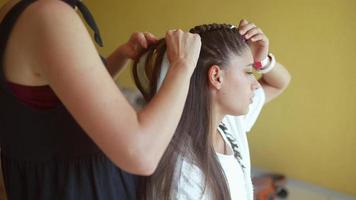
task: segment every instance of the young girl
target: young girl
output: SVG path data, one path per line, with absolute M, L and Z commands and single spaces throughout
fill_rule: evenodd
M 269 43 L 267 38 L 260 29 L 253 24 L 242 19 L 238 27 L 225 24 L 213 24 L 197 26 L 189 32 L 200 34 L 202 41 L 202 46 L 197 66 L 190 81 L 190 86 L 182 117 L 174 136 L 154 174 L 141 180 L 139 199 L 180 199 L 253 200 L 253 195 L 250 168 L 250 159 L 246 133 L 250 130 L 257 118 L 263 105 L 279 95 L 288 85 L 290 78 L 289 74 L 285 68 L 276 62 L 274 56 L 269 53 Z M 136 64 L 133 70 L 136 82 L 148 102 L 159 89 L 161 83 L 166 81 L 164 77 L 169 65 L 165 55 L 165 45 L 163 39 L 156 46 L 149 49 Z M 253 73 L 253 67 L 263 75 L 257 82 Z

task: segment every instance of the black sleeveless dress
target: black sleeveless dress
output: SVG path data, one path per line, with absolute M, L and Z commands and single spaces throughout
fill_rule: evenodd
M 35 109 L 22 103 L 9 89 L 2 69 L 4 54 L 7 42 L 12 29 L 19 16 L 34 0 L 23 0 L 14 6 L 7 14 L 0 25 L 0 139 L 2 168 L 8 200 L 128 200 L 135 199 L 136 185 L 136 177 L 118 168 L 108 159 L 75 121 L 64 106 L 60 104 L 54 108 L 43 110 Z M 82 13 L 84 18 L 95 33 L 95 41 L 102 46 L 99 32 L 93 19 L 89 12 L 83 4 L 77 0 L 65 1 L 73 7 L 77 7 Z

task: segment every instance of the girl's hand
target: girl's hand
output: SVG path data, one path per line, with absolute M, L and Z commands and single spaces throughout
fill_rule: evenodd
M 256 25 L 247 21 L 248 20 L 242 19 L 240 22 L 238 29 L 240 34 L 242 35 L 247 42 L 250 48 L 255 61 L 261 61 L 265 59 L 268 55 L 269 51 L 269 41 L 267 37 L 262 31 L 260 28 L 256 27 Z
M 134 33 L 133 33 L 128 41 L 120 47 L 120 52 L 124 57 L 129 58 L 133 60 L 136 60 L 146 48 L 155 43 L 159 40 L 152 34 L 148 32 L 136 32 Z

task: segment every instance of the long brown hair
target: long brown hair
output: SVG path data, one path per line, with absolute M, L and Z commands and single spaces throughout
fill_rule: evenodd
M 209 93 L 208 75 L 209 66 L 216 65 L 223 67 L 227 65 L 231 55 L 241 55 L 247 47 L 246 43 L 238 32 L 237 28 L 231 25 L 225 24 L 211 24 L 196 26 L 189 31 L 201 35 L 202 46 L 198 62 L 190 81 L 189 91 L 181 118 L 175 133 L 162 158 L 154 174 L 150 176 L 141 178 L 138 190 L 138 198 L 144 200 L 152 200 L 161 199 L 168 200 L 172 198 L 172 192 L 177 183 L 173 182 L 175 176 L 179 175 L 181 171 L 181 164 L 183 159 L 199 167 L 204 175 L 204 188 L 209 188 L 214 200 L 231 200 L 230 193 L 224 173 L 214 150 L 211 134 L 212 128 L 211 105 L 211 99 Z M 163 39 L 155 45 L 149 48 L 145 58 L 144 69 L 138 69 L 139 66 L 137 62 L 134 64 L 133 71 L 135 82 L 147 101 L 151 99 L 155 93 L 157 88 L 157 82 L 160 72 L 163 55 L 166 49 L 164 40 Z M 146 76 L 149 83 L 145 83 L 142 78 L 142 71 Z

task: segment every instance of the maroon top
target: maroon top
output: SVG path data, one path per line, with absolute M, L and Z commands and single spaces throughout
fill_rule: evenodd
M 14 83 L 7 81 L 9 88 L 18 99 L 23 103 L 31 107 L 38 109 L 49 109 L 54 107 L 60 103 L 60 101 L 53 91 L 49 86 L 30 86 L 22 85 L 15 83 Z

